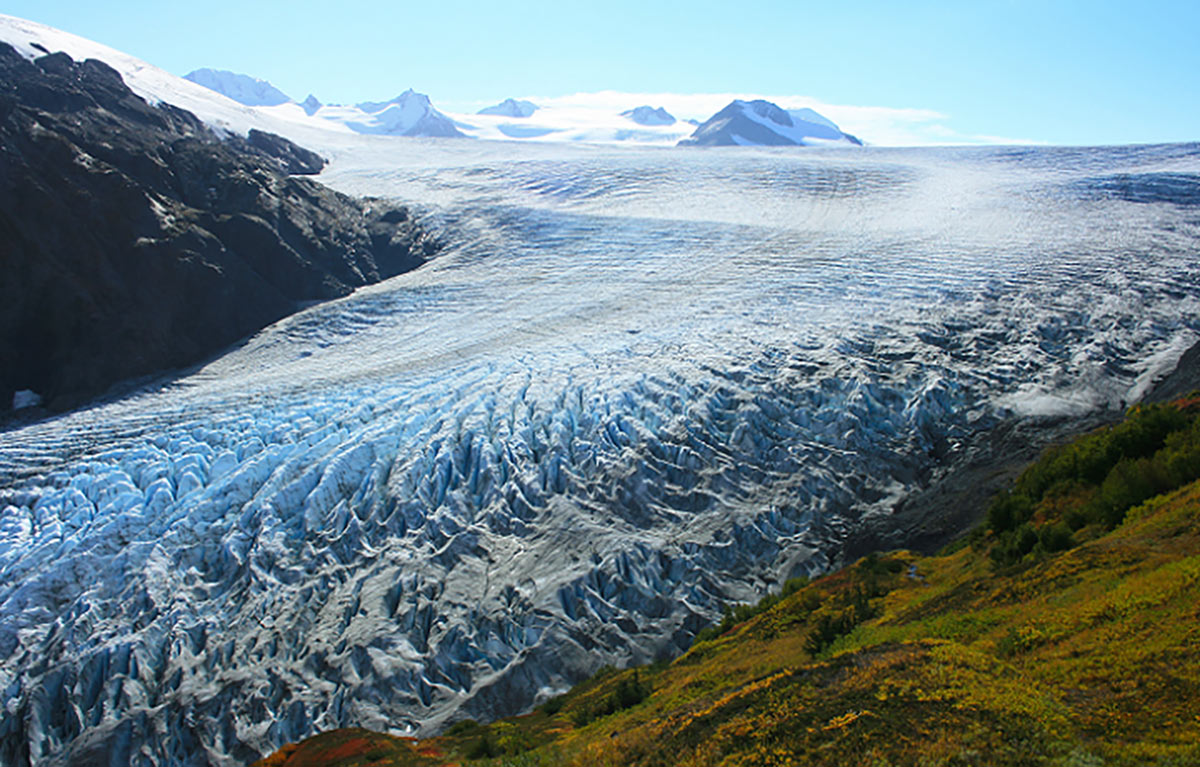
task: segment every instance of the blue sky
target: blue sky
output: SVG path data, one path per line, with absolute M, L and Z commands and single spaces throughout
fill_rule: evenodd
M 179 75 L 206 65 L 266 78 L 298 100 L 311 92 L 323 101 L 345 103 L 390 97 L 409 87 L 429 94 L 439 107 L 464 111 L 512 96 L 551 98 L 599 90 L 662 94 L 728 93 L 773 96 L 825 107 L 838 122 L 859 114 L 858 130 L 870 141 L 871 119 L 886 121 L 889 110 L 921 110 L 909 127 L 928 141 L 1028 140 L 1058 144 L 1110 144 L 1200 140 L 1200 1 L 1095 2 L 1011 0 L 820 3 L 749 0 L 739 2 L 611 0 L 601 3 L 342 0 L 338 2 L 230 0 L 183 3 L 137 0 L 6 0 L 3 12 L 52 25 L 132 54 Z

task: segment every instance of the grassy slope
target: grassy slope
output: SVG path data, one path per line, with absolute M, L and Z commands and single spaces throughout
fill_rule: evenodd
M 274 765 L 502 765 L 1033 765 L 1200 765 L 1200 487 L 1197 481 L 1133 508 L 1113 531 L 1097 525 L 1076 526 L 1072 548 L 1055 553 L 1036 551 L 1009 565 L 988 556 L 998 539 L 990 533 L 952 553 L 924 558 L 903 551 L 870 558 L 811 583 L 717 638 L 700 642 L 670 665 L 637 669 L 637 686 L 653 690 L 643 701 L 604 715 L 619 686 L 632 689 L 635 670 L 603 673 L 532 714 L 485 726 L 465 724 L 419 744 L 357 730 L 326 733 L 259 763 Z M 1080 494 L 1075 485 L 1037 507 L 1037 524 L 1053 525 L 1071 511 L 1062 498 Z M 467 759 L 486 750 L 505 753 L 493 758 Z

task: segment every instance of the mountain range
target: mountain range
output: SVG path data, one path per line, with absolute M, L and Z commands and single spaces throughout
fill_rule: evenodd
M 382 102 L 363 102 L 353 105 L 323 105 L 311 95 L 299 105 L 307 114 L 342 125 L 357 133 L 429 137 L 471 137 L 511 140 L 582 140 L 633 143 L 675 143 L 693 146 L 749 146 L 862 145 L 859 139 L 840 130 L 836 124 L 809 108 L 787 111 L 766 100 L 735 100 L 703 122 L 678 120 L 663 108 L 639 105 L 609 116 L 629 120 L 640 128 L 623 127 L 617 119 L 601 125 L 553 107 L 541 107 L 528 100 L 509 98 L 470 115 L 449 115 L 436 109 L 428 96 L 409 90 L 393 100 Z M 298 105 L 267 81 L 236 73 L 202 68 L 187 74 L 186 78 L 250 107 Z M 507 122 L 520 119 L 520 125 Z
M 202 68 L 185 75 L 185 79 L 221 93 L 238 102 L 250 106 L 275 106 L 292 101 L 290 97 L 266 81 L 227 71 Z
M 252 128 L 287 137 L 303 146 L 318 147 L 336 139 L 337 133 L 418 137 L 466 137 L 493 140 L 669 145 L 798 145 L 855 146 L 862 142 L 839 129 L 833 122 L 809 109 L 785 110 L 771 103 L 771 109 L 744 106 L 759 103 L 735 100 L 706 120 L 723 120 L 726 128 L 701 132 L 699 121 L 681 120 L 661 109 L 637 104 L 610 112 L 534 102 L 510 98 L 472 114 L 448 113 L 437 109 L 427 95 L 409 89 L 392 99 L 348 105 L 325 104 L 311 94 L 299 103 L 266 80 L 224 70 L 203 68 L 181 78 L 127 54 L 48 26 L 0 14 L 0 37 L 29 58 L 60 50 L 80 61 L 91 58 L 103 61 L 120 73 L 131 90 L 151 103 L 165 102 L 189 110 L 214 129 L 245 135 Z M 730 109 L 745 114 L 729 128 Z M 760 113 L 787 116 L 779 119 L 763 118 Z

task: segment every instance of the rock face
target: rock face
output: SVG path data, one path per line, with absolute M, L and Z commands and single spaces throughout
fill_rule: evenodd
M 277 136 L 252 130 L 248 138 L 219 138 L 190 113 L 168 105 L 153 107 L 131 92 L 114 69 L 94 59 L 78 63 L 60 52 L 29 62 L 7 44 L 0 44 L 0 243 L 0 329 L 6 341 L 0 348 L 0 402 L 5 408 L 19 390 L 38 393 L 52 410 L 71 407 L 122 380 L 192 364 L 295 310 L 298 303 L 344 296 L 357 287 L 417 267 L 438 246 L 412 222 L 405 209 L 377 201 L 361 202 L 289 173 L 316 173 L 324 165 L 320 157 Z
M 308 175 L 320 173 L 324 166 L 324 159 L 314 152 L 303 148 L 282 137 L 255 129 L 250 129 L 246 140 L 251 146 L 280 162 L 284 172 L 290 175 Z
M 735 100 L 697 127 L 691 136 L 679 142 L 679 146 L 801 146 L 810 144 L 815 140 L 826 142 L 843 142 L 861 146 L 861 141 L 852 135 L 842 132 L 834 123 L 809 109 L 790 112 L 769 101 L 761 100 L 746 101 Z

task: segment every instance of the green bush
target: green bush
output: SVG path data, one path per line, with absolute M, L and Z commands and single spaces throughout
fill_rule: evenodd
M 702 629 L 695 635 L 692 642 L 692 646 L 715 639 L 731 630 L 735 626 L 748 620 L 772 608 L 785 598 L 804 588 L 810 581 L 806 575 L 786 580 L 779 594 L 770 593 L 763 597 L 757 604 L 727 605 L 723 608 L 723 617 L 719 623 Z
M 1200 418 L 1190 407 L 1171 404 L 1132 407 L 1124 421 L 1109 428 L 1088 434 L 1072 443 L 1047 449 L 1038 461 L 1023 472 L 1012 488 L 996 495 L 987 511 L 987 526 L 995 536 L 990 555 L 997 564 L 1010 565 L 1032 554 L 1036 557 L 1070 548 L 1075 543 L 1071 532 L 1093 524 L 1109 530 L 1121 524 L 1128 510 L 1155 496 L 1177 488 L 1200 477 Z M 1035 518 L 1048 521 L 1034 525 Z
M 474 742 L 468 749 L 466 753 L 466 757 L 473 760 L 475 759 L 492 758 L 500 755 L 498 750 L 486 734 L 478 740 Z
M 453 723 L 445 730 L 444 734 L 451 736 L 460 735 L 479 728 L 480 726 L 476 721 L 469 719 L 465 719 Z
M 1038 530 L 1038 546 L 1047 553 L 1052 553 L 1069 549 L 1073 544 L 1072 532 L 1069 526 L 1064 522 L 1059 522 L 1052 525 L 1047 525 Z
M 643 701 L 652 691 L 649 685 L 641 681 L 639 670 L 634 668 L 633 674 L 619 680 L 613 692 L 591 706 L 581 706 L 572 713 L 571 718 L 576 727 L 581 727 L 595 720 L 612 714 L 620 710 L 632 707 Z
M 809 577 L 805 576 L 800 576 L 786 581 L 781 592 L 782 596 L 786 598 L 799 591 L 810 583 Z

